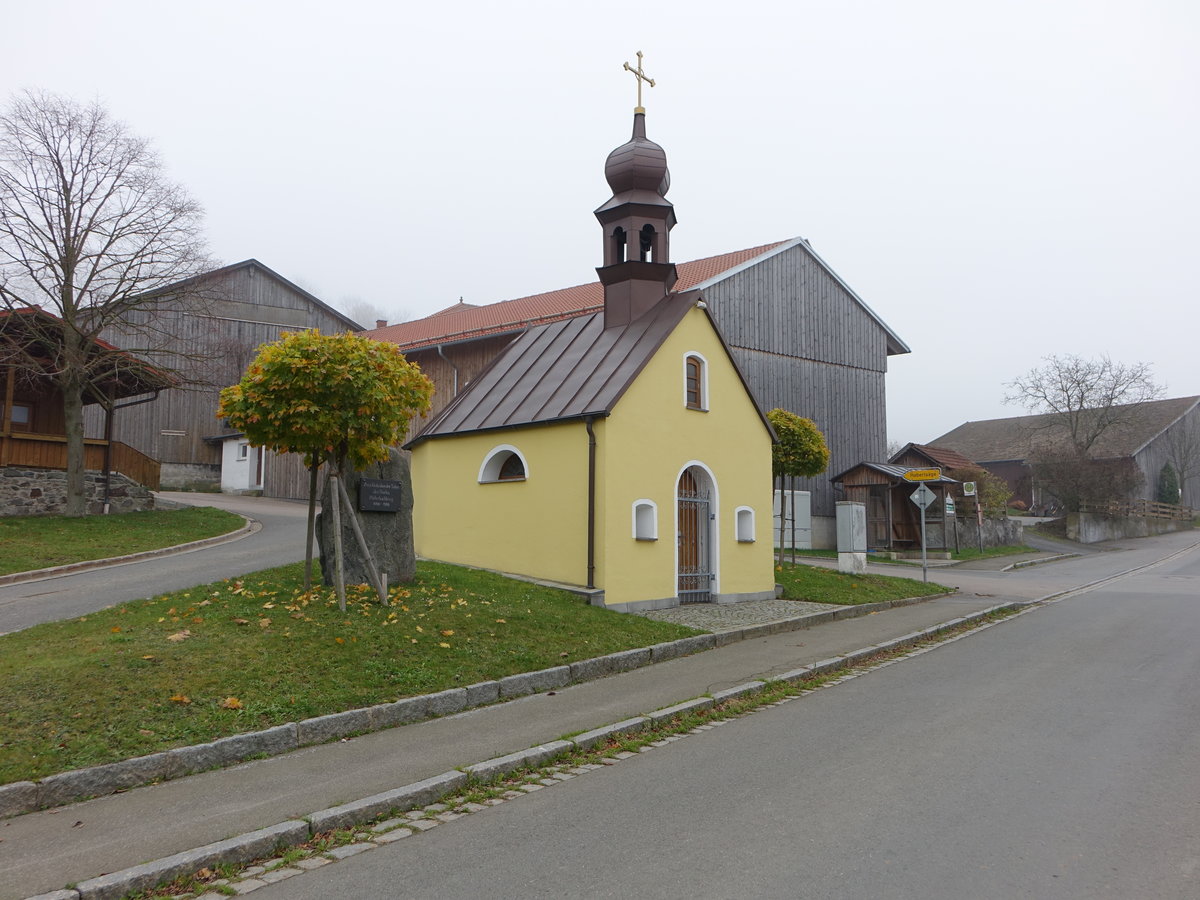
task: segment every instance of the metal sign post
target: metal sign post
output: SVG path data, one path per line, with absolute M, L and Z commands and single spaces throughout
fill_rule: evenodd
M 917 489 L 910 496 L 911 501 L 921 509 L 921 545 L 923 580 L 928 582 L 927 571 L 926 526 L 926 508 L 936 499 L 936 495 L 925 483 L 921 483 Z

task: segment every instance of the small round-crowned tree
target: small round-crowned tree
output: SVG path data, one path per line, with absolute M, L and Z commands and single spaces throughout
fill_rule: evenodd
M 302 454 L 310 471 L 309 524 L 306 557 L 306 590 L 311 586 L 312 537 L 319 465 L 327 462 L 336 478 L 348 461 L 358 467 L 387 459 L 389 447 L 403 442 L 410 420 L 429 411 L 433 390 L 432 382 L 392 344 L 347 333 L 325 336 L 314 330 L 284 334 L 278 341 L 262 345 L 240 382 L 221 391 L 217 416 L 245 435 L 249 443 L 276 451 Z
M 777 407 L 766 414 L 778 438 L 772 452 L 772 471 L 780 491 L 781 505 L 779 546 L 782 553 L 784 543 L 784 528 L 783 479 L 798 477 L 812 477 L 825 471 L 829 461 L 829 451 L 822 433 L 811 420 Z

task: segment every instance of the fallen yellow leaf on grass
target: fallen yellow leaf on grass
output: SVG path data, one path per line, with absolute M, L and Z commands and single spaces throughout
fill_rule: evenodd
M 156 658 L 152 655 L 143 655 L 141 658 L 144 660 L 152 660 Z
M 235 618 L 231 621 L 238 625 L 245 625 L 249 624 L 249 620 L 242 618 Z
M 449 648 L 452 646 L 448 643 L 444 642 L 439 642 L 439 647 L 444 648 Z
M 441 633 L 442 636 L 453 636 L 455 632 L 452 630 L 442 630 Z
M 261 628 L 268 628 L 271 624 L 271 618 L 261 618 L 258 623 Z
M 192 636 L 189 630 L 185 629 L 184 630 L 167 636 L 167 640 L 173 642 L 180 642 Z
M 121 632 L 121 628 L 119 626 L 115 626 L 110 629 L 112 633 L 119 633 Z
M 239 699 L 235 697 L 228 697 L 218 702 L 218 706 L 222 708 L 235 710 L 243 708 L 243 705 Z
M 170 697 L 170 701 L 183 705 L 191 704 L 191 700 L 185 695 L 178 694 Z

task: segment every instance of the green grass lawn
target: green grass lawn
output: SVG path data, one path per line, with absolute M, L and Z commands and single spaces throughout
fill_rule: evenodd
M 191 507 L 177 510 L 157 510 L 116 515 L 73 518 L 58 516 L 0 518 L 0 575 L 14 573 L 162 548 L 227 533 L 241 527 L 245 519 L 226 511 L 210 507 Z
M 909 579 L 865 574 L 859 575 L 843 574 L 835 570 L 813 565 L 799 564 L 794 565 L 786 562 L 776 566 L 776 578 L 784 589 L 783 596 L 787 599 L 846 605 L 861 604 L 944 593 L 952 589 L 941 585 Z
M 419 563 L 416 582 L 392 589 L 393 606 L 382 608 L 368 590 L 349 589 L 347 612 L 340 614 L 332 591 L 302 595 L 302 563 L 124 605 L 80 618 L 0 636 L 0 783 L 39 777 L 316 716 L 557 665 L 694 634 L 692 629 L 591 607 L 569 594 L 487 573 L 431 563 Z

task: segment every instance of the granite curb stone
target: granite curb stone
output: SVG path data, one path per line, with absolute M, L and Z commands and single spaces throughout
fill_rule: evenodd
M 79 896 L 78 892 L 74 890 L 63 889 L 26 898 L 26 900 L 78 900 Z
M 668 721 L 678 715 L 705 710 L 713 707 L 716 701 L 712 698 L 701 697 L 651 712 L 648 717 L 652 724 L 659 724 Z
M 39 787 L 37 783 L 30 781 L 21 781 L 0 786 L 0 819 L 20 814 L 38 808 L 38 801 Z
M 465 772 L 482 781 L 486 782 L 521 768 L 540 765 L 572 749 L 574 745 L 569 741 L 558 740 L 546 743 L 524 750 L 498 757 L 465 767 Z
M 381 730 L 392 727 L 422 720 L 429 717 L 427 695 L 423 695 L 416 697 L 408 698 L 388 703 L 378 704 L 369 708 L 371 719 L 372 730 Z
M 306 719 L 297 723 L 296 741 L 298 746 L 304 746 L 323 743 L 353 734 L 369 731 L 371 723 L 370 708 L 362 708 Z
M 714 704 L 758 693 L 765 687 L 766 683 L 760 680 L 754 680 L 712 694 L 712 699 Z
M 465 688 L 453 688 L 430 694 L 425 696 L 428 703 L 428 713 L 431 717 L 451 715 L 465 709 L 467 705 L 467 692 Z
M 564 665 L 556 667 L 508 676 L 499 680 L 499 696 L 504 699 L 514 698 L 566 686 L 571 681 L 572 667 Z
M 640 732 L 647 726 L 650 720 L 646 717 L 635 717 L 575 735 L 570 742 L 581 749 L 591 749 L 604 740 L 616 734 Z
M 431 778 L 334 807 L 315 812 L 307 817 L 312 834 L 364 823 L 395 808 L 408 808 L 425 806 L 463 787 L 467 783 L 468 775 L 460 771 L 451 771 Z
M 184 770 L 179 760 L 168 751 L 106 764 L 59 773 L 40 780 L 38 787 L 37 803 L 42 806 L 56 806 L 70 802 L 78 798 L 110 793 L 148 783 L 181 775 Z
M 162 882 L 190 874 L 202 868 L 224 863 L 242 863 L 266 856 L 278 846 L 299 843 L 309 838 L 309 823 L 292 820 L 119 871 L 81 882 L 76 887 L 80 900 L 117 900 L 131 892 L 149 889 Z
M 262 730 L 235 735 L 212 742 L 174 749 L 167 752 L 178 759 L 184 772 L 197 772 L 238 763 L 259 755 L 277 755 L 293 750 L 298 746 L 296 722 L 286 724 Z

